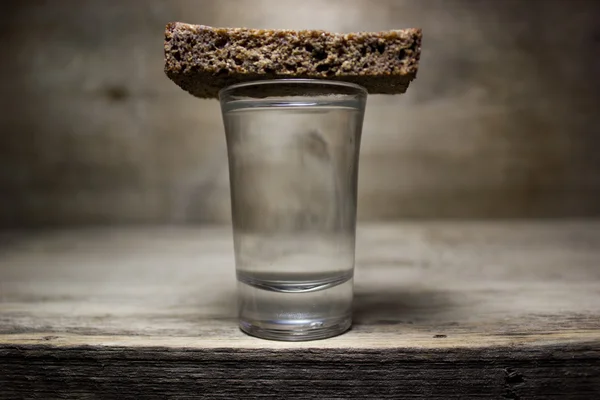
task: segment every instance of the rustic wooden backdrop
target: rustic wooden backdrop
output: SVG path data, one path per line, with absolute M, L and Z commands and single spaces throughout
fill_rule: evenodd
M 101 0 L 9 1 L 0 4 L 0 226 L 100 223 L 216 223 L 230 221 L 229 194 L 224 135 L 217 102 L 196 100 L 171 84 L 162 72 L 162 43 L 164 23 L 175 20 L 212 25 L 276 28 L 320 28 L 338 31 L 375 30 L 422 26 L 425 34 L 421 71 L 406 96 L 398 97 L 370 97 L 364 133 L 359 190 L 359 216 L 364 219 L 583 216 L 600 216 L 600 121 L 598 107 L 600 96 L 600 2 L 580 0 L 485 1 L 455 0 L 304 0 L 170 0 Z

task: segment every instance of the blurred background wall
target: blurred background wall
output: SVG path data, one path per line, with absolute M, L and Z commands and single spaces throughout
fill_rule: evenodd
M 241 26 L 263 28 L 317 28 L 343 32 L 411 27 L 423 27 L 424 37 L 420 73 L 404 97 L 371 96 L 364 129 L 359 186 L 359 217 L 364 220 L 410 218 L 586 217 L 600 215 L 600 1 L 533 0 L 529 1 L 439 0 L 104 0 L 10 1 L 0 4 L 0 226 L 35 226 L 96 223 L 218 223 L 230 221 L 230 209 L 225 140 L 217 101 L 197 100 L 179 89 L 163 75 L 163 26 L 171 20 L 218 26 Z

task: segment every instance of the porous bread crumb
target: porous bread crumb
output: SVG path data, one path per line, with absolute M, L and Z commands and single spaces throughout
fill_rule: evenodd
M 232 84 L 256 80 L 294 78 L 335 80 L 355 83 L 365 87 L 370 94 L 400 94 L 406 91 L 411 81 L 416 78 L 421 48 L 422 33 L 420 29 L 412 29 L 342 34 L 315 30 L 292 31 L 237 28 L 219 28 L 175 22 L 166 26 L 164 47 L 165 55 L 165 74 L 179 86 L 198 98 L 217 98 L 219 90 Z

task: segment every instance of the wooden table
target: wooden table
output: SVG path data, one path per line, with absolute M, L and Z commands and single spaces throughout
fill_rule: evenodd
M 246 336 L 236 327 L 234 262 L 230 229 L 221 227 L 84 229 L 30 233 L 7 233 L 0 235 L 0 399 L 25 398 L 245 398 L 356 398 L 589 399 L 600 398 L 600 221 L 512 222 L 439 222 L 361 225 L 358 234 L 354 329 L 334 339 L 296 343 L 266 341 Z

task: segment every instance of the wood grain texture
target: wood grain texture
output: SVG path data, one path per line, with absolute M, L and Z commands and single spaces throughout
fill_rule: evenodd
M 441 222 L 367 225 L 360 227 L 358 237 L 354 326 L 347 334 L 327 340 L 297 343 L 267 341 L 248 337 L 237 329 L 235 315 L 235 279 L 231 235 L 228 228 L 181 228 L 87 229 L 30 233 L 11 232 L 0 235 L 0 398 L 257 398 L 412 398 L 429 399 L 474 398 L 478 399 L 595 398 L 600 394 L 600 221 L 514 222 Z

